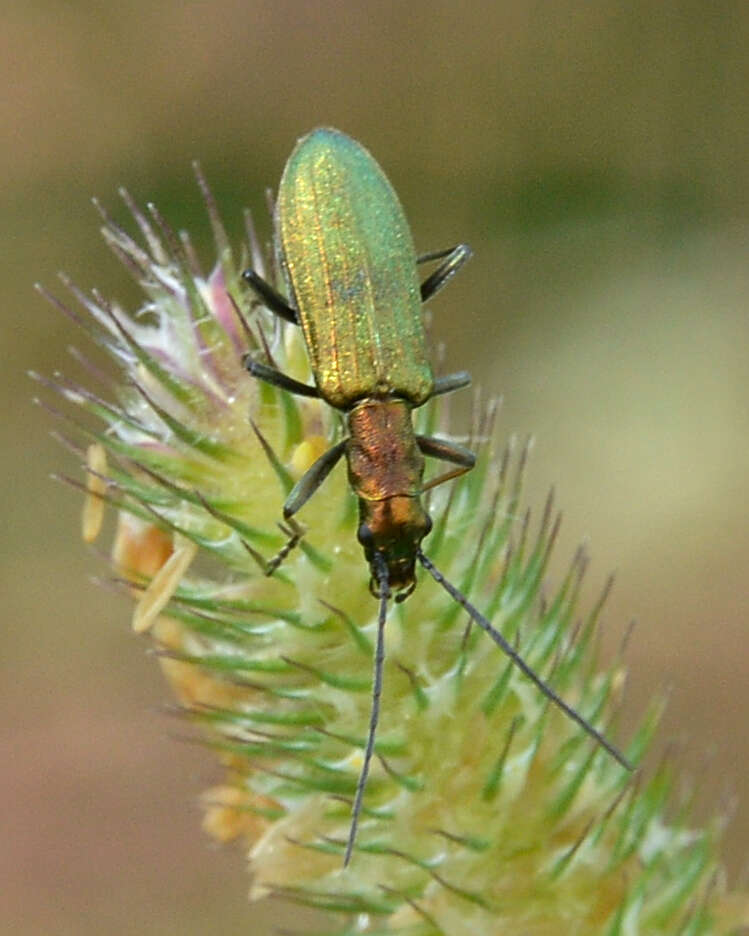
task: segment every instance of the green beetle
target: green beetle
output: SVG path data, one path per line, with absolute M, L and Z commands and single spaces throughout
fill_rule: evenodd
M 369 733 L 352 812 L 352 820 L 344 862 L 350 861 L 373 749 L 381 696 L 386 612 L 391 591 L 400 602 L 414 590 L 416 559 L 540 689 L 626 768 L 632 768 L 623 755 L 536 674 L 482 614 L 435 567 L 420 547 L 433 524 L 420 499 L 424 491 L 472 469 L 475 454 L 453 442 L 415 434 L 410 412 L 434 396 L 468 386 L 471 378 L 465 371 L 435 379 L 427 353 L 421 306 L 441 289 L 472 254 L 466 245 L 417 257 L 403 209 L 385 174 L 365 148 L 338 130 L 321 127 L 300 140 L 285 166 L 278 193 L 275 218 L 276 247 L 290 302 L 251 269 L 242 275 L 268 309 L 303 330 L 315 386 L 306 385 L 246 355 L 244 365 L 256 377 L 295 394 L 320 398 L 346 414 L 348 436 L 325 452 L 293 487 L 282 510 L 290 529 L 289 542 L 264 568 L 271 575 L 304 533 L 293 518 L 344 455 L 347 461 L 349 481 L 360 503 L 358 536 L 371 570 L 370 588 L 380 604 Z M 425 485 L 424 456 L 431 456 L 454 466 Z M 444 261 L 422 282 L 418 281 L 417 264 L 435 260 Z
M 276 234 L 277 250 L 293 307 L 251 270 L 243 276 L 272 310 L 302 328 L 316 385 L 310 388 L 247 357 L 246 366 L 254 375 L 296 393 L 318 397 L 347 414 L 349 437 L 326 452 L 299 481 L 283 507 L 288 521 L 311 496 L 344 453 L 348 462 L 350 482 L 360 501 L 359 539 L 372 569 L 372 591 L 380 595 L 378 561 L 384 560 L 390 587 L 401 601 L 415 588 L 414 571 L 417 547 L 432 525 L 422 506 L 424 454 L 453 463 L 457 467 L 429 483 L 430 488 L 471 468 L 476 458 L 467 449 L 446 441 L 414 435 L 410 411 L 435 395 L 467 386 L 471 379 L 465 371 L 435 381 L 426 350 L 421 304 L 436 293 L 472 254 L 466 245 L 419 259 L 448 258 L 422 286 L 417 278 L 417 259 L 401 203 L 379 166 L 361 145 L 334 129 L 318 129 L 299 142 L 284 169 L 276 205 Z

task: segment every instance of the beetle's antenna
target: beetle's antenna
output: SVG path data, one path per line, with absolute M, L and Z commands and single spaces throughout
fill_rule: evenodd
M 421 550 L 417 550 L 417 557 L 427 571 L 470 616 L 472 620 L 488 634 L 491 638 L 531 681 L 539 688 L 541 692 L 582 728 L 620 764 L 630 771 L 634 769 L 633 765 L 626 759 L 622 753 L 573 708 L 566 703 L 552 688 L 543 681 L 508 642 L 456 587 L 451 584 L 424 554 Z
M 355 842 L 364 793 L 367 781 L 371 759 L 373 753 L 379 714 L 383 675 L 384 651 L 384 632 L 387 613 L 387 603 L 390 596 L 387 565 L 381 553 L 375 551 L 374 562 L 376 569 L 380 602 L 375 657 L 371 708 L 368 734 L 362 768 L 358 781 L 353 805 L 351 822 L 344 860 L 344 869 L 349 864 Z

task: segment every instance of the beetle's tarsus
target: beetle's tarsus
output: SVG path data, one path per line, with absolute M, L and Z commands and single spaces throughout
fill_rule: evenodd
M 242 539 L 243 546 L 259 566 L 264 575 L 269 576 L 273 575 L 290 553 L 300 542 L 306 532 L 306 528 L 289 516 L 284 523 L 278 522 L 279 529 L 288 537 L 287 541 L 271 559 L 266 559 L 244 539 Z

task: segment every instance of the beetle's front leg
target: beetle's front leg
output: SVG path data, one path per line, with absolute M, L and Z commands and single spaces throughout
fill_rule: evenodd
M 307 530 L 290 516 L 285 524 L 279 522 L 278 526 L 288 538 L 286 542 L 278 552 L 268 561 L 243 538 L 242 542 L 245 548 L 255 561 L 266 576 L 271 576 L 287 557 L 292 550 L 297 546 Z
M 271 576 L 301 540 L 306 531 L 304 527 L 293 519 L 294 515 L 318 489 L 345 451 L 346 440 L 342 440 L 322 454 L 302 476 L 289 493 L 283 507 L 284 523 L 278 523 L 281 530 L 288 536 L 288 540 L 273 558 L 267 560 L 244 540 L 244 546 L 266 575 Z
M 283 509 L 284 519 L 289 522 L 293 516 L 317 490 L 344 453 L 347 441 L 346 438 L 337 443 L 321 455 L 302 476 L 293 487 L 286 500 Z
M 242 536 L 241 541 L 244 548 L 252 557 L 266 575 L 271 575 L 279 566 L 300 541 L 306 531 L 304 527 L 288 516 L 285 523 L 279 523 L 279 528 L 288 538 L 286 543 L 272 559 L 267 560 Z M 232 519 L 213 506 L 197 489 L 195 495 L 207 511 L 218 520 L 231 526 Z
M 432 437 L 417 435 L 416 438 L 419 449 L 425 455 L 456 465 L 455 468 L 430 480 L 423 486 L 422 491 L 426 491 L 447 481 L 460 476 L 474 467 L 476 460 L 475 454 L 466 448 L 455 443 Z

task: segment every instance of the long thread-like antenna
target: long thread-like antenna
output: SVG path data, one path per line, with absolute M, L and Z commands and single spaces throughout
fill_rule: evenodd
M 390 596 L 387 565 L 381 554 L 376 551 L 374 560 L 377 570 L 377 578 L 380 602 L 374 668 L 373 684 L 369 726 L 363 764 L 358 781 L 353 805 L 351 822 L 344 860 L 344 868 L 349 865 L 356 838 L 359 818 L 375 742 L 376 731 L 378 722 L 383 678 L 384 648 L 384 634 L 387 611 L 387 603 Z
M 551 689 L 535 672 L 508 642 L 456 587 L 451 584 L 424 554 L 419 549 L 417 556 L 422 565 L 448 593 L 470 616 L 472 620 L 488 634 L 491 638 L 518 667 L 541 691 L 549 699 L 582 728 L 619 763 L 628 770 L 634 770 L 633 766 L 618 749 L 614 746 L 584 718 Z

